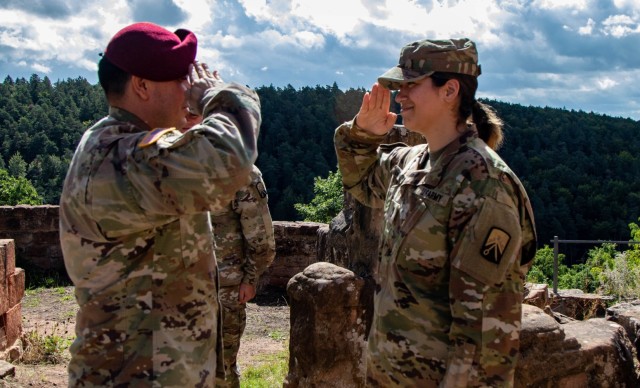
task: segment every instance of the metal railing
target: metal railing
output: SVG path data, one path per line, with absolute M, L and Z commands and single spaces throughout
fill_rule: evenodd
M 553 290 L 554 294 L 558 294 L 558 263 L 559 245 L 560 243 L 579 244 L 602 244 L 606 243 L 621 244 L 633 245 L 634 244 L 640 244 L 640 241 L 624 241 L 602 240 L 562 240 L 558 239 L 558 236 L 554 236 L 554 239 L 550 241 L 553 243 L 554 249 L 553 277 Z

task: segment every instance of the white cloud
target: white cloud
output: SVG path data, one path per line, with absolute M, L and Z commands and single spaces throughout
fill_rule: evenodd
M 188 18 L 183 24 L 183 26 L 193 31 L 198 35 L 212 25 L 212 23 L 214 16 L 224 12 L 223 7 L 224 6 L 223 2 L 218 2 L 214 0 L 173 0 L 175 4 L 181 8 L 188 16 Z
M 570 9 L 583 10 L 587 8 L 587 0 L 536 0 L 532 2 L 532 7 L 536 8 L 545 9 L 555 10 L 562 9 Z
M 46 74 L 50 73 L 52 69 L 49 67 L 48 66 L 36 63 L 36 64 L 31 65 L 31 68 L 37 72 L 39 72 L 46 73 Z
M 602 90 L 610 89 L 618 85 L 619 83 L 615 80 L 612 79 L 608 77 L 603 77 L 603 78 L 595 80 L 596 86 L 597 84 L 597 89 Z
M 608 35 L 618 38 L 624 37 L 628 35 L 640 32 L 640 23 L 631 17 L 627 15 L 612 15 L 607 18 L 602 22 L 603 26 L 603 32 Z
M 591 35 L 596 24 L 594 20 L 590 18 L 589 18 L 586 25 L 578 29 L 578 33 L 581 35 Z

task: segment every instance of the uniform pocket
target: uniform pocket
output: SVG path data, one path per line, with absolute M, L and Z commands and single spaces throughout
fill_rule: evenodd
M 449 216 L 450 210 L 447 206 L 443 206 L 420 195 L 419 191 L 411 193 L 407 202 L 411 204 L 408 214 L 404 222 L 400 227 L 401 233 L 405 236 L 397 253 L 397 264 L 405 275 L 415 277 L 425 287 L 429 284 L 433 285 L 439 283 L 439 278 L 446 275 L 444 271 L 448 260 L 447 223 Z

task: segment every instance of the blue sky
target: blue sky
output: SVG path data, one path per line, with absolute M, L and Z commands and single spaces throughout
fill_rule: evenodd
M 640 1 L 633 0 L 113 0 L 0 0 L 0 77 L 28 78 L 34 73 L 53 81 L 82 77 L 97 83 L 96 66 L 99 56 L 113 34 L 132 22 L 151 21 L 171 29 L 186 28 L 195 32 L 199 39 L 198 59 L 217 69 L 225 80 L 239 82 L 254 87 L 267 85 L 295 87 L 338 84 L 339 88 L 363 87 L 368 89 L 380 74 L 396 64 L 401 47 L 412 41 L 427 38 L 469 37 L 477 42 L 482 70 L 478 96 L 517 104 L 572 109 L 640 120 Z

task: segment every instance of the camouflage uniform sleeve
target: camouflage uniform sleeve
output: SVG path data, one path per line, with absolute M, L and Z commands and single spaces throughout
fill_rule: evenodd
M 341 172 L 345 189 L 364 205 L 375 208 L 383 207 L 388 187 L 391 177 L 391 169 L 397 162 L 392 154 L 394 147 L 390 146 L 378 148 L 386 137 L 369 134 L 357 126 L 354 119 L 343 124 L 336 129 L 334 141 L 338 161 L 338 165 Z
M 521 325 L 521 310 L 524 272 L 520 265 L 523 238 L 529 225 L 526 221 L 521 225 L 517 194 L 510 178 L 504 174 L 498 179 L 489 177 L 463 182 L 461 189 L 454 199 L 449 228 L 452 247 L 449 289 L 452 322 L 449 334 L 451 343 L 443 386 L 512 386 L 519 345 L 519 333 Z
M 223 84 L 208 90 L 203 99 L 204 121 L 184 134 L 173 131 L 169 131 L 151 144 L 135 144 L 131 147 L 134 151 L 126 157 L 127 163 L 126 173 L 134 188 L 139 206 L 150 214 L 178 215 L 221 209 L 227 205 L 237 190 L 248 184 L 248 175 L 257 156 L 256 140 L 261 122 L 259 97 L 255 92 L 243 86 L 235 84 Z M 123 153 L 128 149 L 123 147 Z
M 269 212 L 267 191 L 259 170 L 255 166 L 250 176 L 252 180 L 250 185 L 236 194 L 237 210 L 239 214 L 245 246 L 245 259 L 242 269 L 244 274 L 242 282 L 256 287 L 259 277 L 273 261 L 275 257 L 275 240 L 272 219 Z

